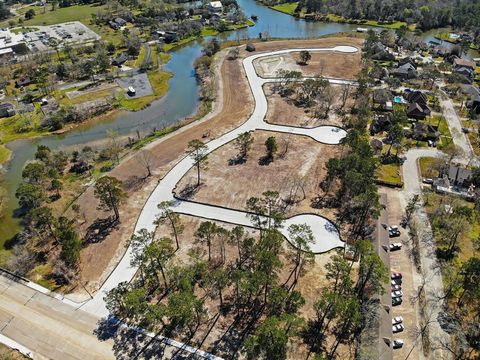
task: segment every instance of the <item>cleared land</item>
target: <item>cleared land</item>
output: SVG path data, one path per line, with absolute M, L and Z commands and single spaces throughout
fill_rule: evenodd
M 275 84 L 266 84 L 264 88 L 268 104 L 268 111 L 266 117 L 266 121 L 273 124 L 298 126 L 303 127 L 316 127 L 322 125 L 331 125 L 342 126 L 342 117 L 334 110 L 341 106 L 340 86 L 332 85 L 335 92 L 335 97 L 331 110 L 328 115 L 328 118 L 322 119 L 316 118 L 313 116 L 315 108 L 314 106 L 308 108 L 297 106 L 293 99 L 280 96 L 275 90 Z M 347 109 L 353 104 L 353 100 L 350 96 L 345 105 L 345 109 Z
M 280 69 L 300 72 L 305 76 L 315 76 L 319 75 L 327 77 L 355 80 L 361 68 L 361 52 L 349 54 L 345 53 L 327 52 L 321 52 L 311 52 L 311 58 L 307 65 L 299 65 L 300 56 L 298 52 L 288 54 L 271 56 L 259 59 L 254 62 L 255 67 L 258 74 L 263 77 L 276 77 L 276 72 Z M 358 43 L 346 41 L 344 45 L 353 45 L 360 46 Z M 359 40 L 357 39 L 348 39 L 351 40 Z
M 317 196 L 319 191 L 318 184 L 326 174 L 325 163 L 328 159 L 340 153 L 340 148 L 336 146 L 323 145 L 307 137 L 261 131 L 253 132 L 254 142 L 248 156 L 248 160 L 244 164 L 229 165 L 229 159 L 233 159 L 237 155 L 238 151 L 233 143 L 226 144 L 209 155 L 208 159 L 209 163 L 208 168 L 202 175 L 202 185 L 192 194 L 187 191 L 196 183 L 196 169 L 191 169 L 182 179 L 177 186 L 175 191 L 177 195 L 195 201 L 237 209 L 245 209 L 246 201 L 253 196 L 260 197 L 263 192 L 271 190 L 279 192 L 282 199 L 288 199 L 298 183 L 301 182 L 306 196 L 303 200 L 303 190 L 297 189 L 295 200 L 301 201 L 293 207 L 285 205 L 288 216 L 304 212 L 313 212 L 311 206 L 311 200 Z M 265 141 L 270 136 L 274 136 L 278 144 L 279 150 L 275 160 L 267 165 L 263 164 L 263 159 L 265 155 Z M 330 210 L 326 210 L 319 214 L 329 217 L 333 215 Z M 289 147 L 284 157 L 280 156 Z
M 136 220 L 147 198 L 159 180 L 177 162 L 184 157 L 188 141 L 201 138 L 208 133 L 210 138 L 217 137 L 244 122 L 253 110 L 252 98 L 241 62 L 242 57 L 250 54 L 242 46 L 239 59 L 234 61 L 224 60 L 221 66 L 221 76 L 222 80 L 218 92 L 222 94 L 222 101 L 218 100 L 218 109 L 204 120 L 188 126 L 147 146 L 150 156 L 153 173 L 152 177 L 145 179 L 147 171 L 141 160 L 142 156 L 140 152 L 125 159 L 110 173 L 124 182 L 129 196 L 128 200 L 120 210 L 121 223 L 109 233 L 105 237 L 102 241 L 87 245 L 81 252 L 80 281 L 91 291 L 95 291 L 113 269 L 125 250 L 124 245 L 132 234 Z M 333 46 L 337 43 L 359 45 L 362 40 L 353 38 L 328 38 L 315 40 L 281 41 L 256 44 L 258 51 L 268 51 L 288 48 L 318 46 Z M 93 195 L 93 190 L 91 186 L 77 201 L 81 208 L 81 213 L 85 213 L 86 222 L 80 226 L 84 233 L 96 218 L 104 218 L 110 215 L 97 210 L 97 202 Z M 88 296 L 80 286 L 76 290 L 83 299 Z

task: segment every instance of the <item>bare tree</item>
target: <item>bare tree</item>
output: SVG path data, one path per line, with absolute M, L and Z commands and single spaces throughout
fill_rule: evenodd
M 341 107 L 339 108 L 343 109 L 345 106 L 346 102 L 348 99 L 350 91 L 350 84 L 343 84 L 341 87 L 341 102 L 342 100 Z
M 139 155 L 139 159 L 142 165 L 146 168 L 147 172 L 147 178 L 151 176 L 152 174 L 151 170 L 153 163 L 153 157 L 151 153 L 147 150 L 142 150 Z

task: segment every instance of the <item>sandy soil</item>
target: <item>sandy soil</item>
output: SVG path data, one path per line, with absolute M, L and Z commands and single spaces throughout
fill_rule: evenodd
M 328 284 L 325 278 L 325 264 L 329 262 L 330 258 L 335 252 L 331 252 L 315 256 L 315 261 L 307 268 L 304 276 L 300 278 L 298 283 L 295 289 L 301 292 L 307 302 L 300 310 L 298 314 L 306 318 L 310 318 L 314 316 L 313 304 L 317 301 L 319 292 Z M 204 257 L 206 260 L 207 248 L 205 245 L 196 243 L 194 239 L 194 233 L 203 220 L 191 216 L 181 215 L 181 222 L 185 227 L 185 232 L 179 236 L 180 249 L 176 254 L 175 261 L 179 263 L 187 263 L 191 260 L 187 253 L 194 248 L 204 253 Z M 214 326 L 202 345 L 202 349 L 209 350 L 215 341 L 226 331 L 234 319 L 228 315 L 226 316 L 221 316 Z M 285 265 L 278 274 L 280 283 L 286 281 L 292 269 L 291 263 L 284 257 L 292 248 L 286 240 L 284 243 L 284 255 L 282 255 L 282 261 Z M 305 358 L 308 350 L 304 344 L 294 344 L 290 349 L 287 358 L 292 359 Z M 219 298 L 211 299 L 208 295 L 205 299 L 205 304 L 208 311 L 208 318 L 214 317 L 218 312 Z M 234 246 L 226 245 L 226 264 L 234 262 L 238 255 L 237 250 Z M 193 340 L 193 344 L 199 344 L 208 332 L 208 323 L 201 326 Z M 220 245 L 218 240 L 212 243 L 212 263 L 220 259 Z M 156 238 L 167 236 L 172 236 L 169 229 L 166 225 L 162 225 L 157 228 Z M 213 221 L 219 226 L 229 229 L 234 227 L 230 224 Z M 197 289 L 197 295 L 203 297 L 206 295 L 204 290 Z M 245 229 L 253 236 L 258 235 L 256 230 L 252 229 Z M 344 354 L 345 350 L 341 346 L 339 349 L 339 354 Z M 229 294 L 226 290 L 224 298 L 228 301 Z M 343 360 L 348 357 L 342 357 Z M 301 358 L 298 354 L 302 354 Z
M 312 58 L 307 65 L 298 65 L 299 55 L 298 51 L 293 53 L 279 56 L 272 56 L 259 59 L 253 62 L 258 74 L 263 77 L 275 77 L 275 71 L 279 69 L 293 70 L 302 72 L 306 76 L 311 76 L 320 75 L 328 77 L 347 79 L 355 79 L 361 68 L 361 52 L 350 54 L 331 52 L 311 53 Z M 363 43 L 363 39 L 355 38 L 327 38 L 325 39 L 301 41 L 302 46 L 322 46 L 327 47 L 339 45 L 351 45 L 360 48 Z M 280 41 L 276 42 L 255 44 L 257 52 L 270 51 L 269 44 L 284 43 L 286 41 Z M 290 41 L 281 48 L 294 48 L 300 46 L 299 41 Z
M 275 84 L 265 84 L 264 89 L 268 104 L 268 109 L 266 117 L 266 121 L 273 124 L 287 125 L 291 125 L 303 127 L 316 127 L 322 125 L 331 125 L 342 126 L 342 116 L 335 110 L 340 108 L 342 102 L 341 97 L 341 90 L 340 86 L 333 85 L 336 95 L 334 102 L 327 118 L 323 119 L 314 118 L 313 115 L 316 107 L 306 108 L 296 106 L 293 99 L 282 97 L 275 91 Z M 346 111 L 353 105 L 353 99 L 350 95 L 343 110 Z M 349 91 L 353 94 L 353 88 Z
M 261 197 L 262 193 L 269 190 L 278 191 L 284 200 L 288 197 L 294 179 L 304 179 L 306 198 L 296 205 L 287 207 L 287 215 L 293 215 L 302 212 L 315 212 L 310 206 L 311 199 L 318 195 L 318 184 L 326 175 L 325 162 L 340 152 L 340 147 L 320 144 L 307 137 L 261 131 L 253 132 L 254 141 L 246 162 L 238 165 L 229 165 L 228 161 L 236 156 L 237 152 L 233 142 L 226 144 L 208 156 L 208 170 L 202 173 L 203 183 L 190 198 L 196 201 L 238 209 L 245 209 L 246 201 L 253 196 Z M 270 136 L 275 136 L 279 148 L 278 156 L 284 151 L 287 142 L 289 142 L 288 151 L 284 157 L 277 156 L 275 160 L 267 165 L 262 165 L 261 160 L 265 155 L 265 141 Z M 178 196 L 185 196 L 184 191 L 196 182 L 196 174 L 195 169 L 191 169 L 180 181 L 175 190 Z M 322 210 L 322 214 L 326 216 L 333 216 L 329 210 Z M 297 199 L 303 197 L 299 190 Z
M 221 69 L 222 80 L 218 87 L 219 99 L 216 105 L 219 109 L 202 120 L 188 126 L 147 146 L 147 150 L 151 155 L 153 176 L 145 180 L 146 169 L 140 160 L 141 156 L 137 153 L 124 159 L 110 174 L 125 182 L 129 197 L 127 201 L 120 210 L 121 218 L 121 223 L 115 228 L 100 242 L 86 246 L 81 252 L 80 279 L 81 283 L 91 292 L 96 291 L 113 269 L 125 251 L 125 244 L 132 234 L 136 220 L 147 198 L 160 179 L 177 162 L 185 155 L 186 145 L 191 139 L 200 138 L 206 133 L 210 131 L 210 138 L 217 137 L 244 122 L 253 110 L 253 103 L 251 94 L 241 62 L 242 57 L 252 54 L 245 51 L 242 45 L 239 59 L 232 61 L 219 59 L 218 65 Z M 352 38 L 328 38 L 315 40 L 279 41 L 256 44 L 257 51 L 269 51 L 277 49 L 305 46 L 332 46 L 340 44 L 347 44 L 360 46 L 363 40 Z M 98 203 L 93 195 L 93 188 L 89 188 L 77 201 L 86 220 L 80 227 L 80 232 L 85 233 L 88 226 L 97 218 L 104 218 L 111 215 L 95 209 Z M 87 295 L 80 286 L 74 291 L 81 297 Z M 309 204 L 305 204 L 305 208 L 311 211 Z M 314 171 L 323 171 L 321 168 Z

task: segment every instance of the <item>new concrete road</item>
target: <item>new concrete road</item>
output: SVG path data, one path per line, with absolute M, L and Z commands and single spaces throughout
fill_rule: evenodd
M 317 141 L 327 144 L 338 144 L 346 133 L 342 128 L 328 126 L 321 126 L 309 129 L 303 128 L 268 124 L 264 120 L 268 107 L 262 85 L 273 80 L 260 78 L 257 74 L 253 65 L 255 59 L 266 56 L 278 55 L 305 50 L 312 52 L 333 51 L 348 53 L 358 52 L 357 48 L 349 46 L 338 46 L 333 48 L 290 49 L 252 55 L 242 61 L 255 102 L 255 108 L 249 119 L 239 127 L 206 144 L 208 148 L 208 153 L 233 140 L 243 133 L 260 129 L 309 136 Z M 186 202 L 174 198 L 173 191 L 176 185 L 193 165 L 192 159 L 187 156 L 168 172 L 149 197 L 137 221 L 135 232 L 144 229 L 154 231 L 156 227 L 155 222 L 160 213 L 156 205 L 166 200 L 174 203 L 181 213 L 209 218 L 236 224 L 246 225 L 251 224 L 244 212 L 230 210 L 192 202 Z M 132 249 L 128 248 L 125 254 L 113 272 L 92 299 L 84 304 L 83 309 L 99 316 L 107 316 L 108 312 L 103 299 L 106 293 L 122 282 L 131 280 L 137 269 L 130 266 L 132 255 Z M 295 220 L 302 224 L 306 222 L 312 225 L 316 242 L 311 246 L 319 251 L 327 251 L 336 247 L 343 246 L 334 225 L 326 219 L 316 215 L 298 216 Z M 351 81 L 335 79 L 331 81 L 338 84 L 347 83 L 351 85 Z

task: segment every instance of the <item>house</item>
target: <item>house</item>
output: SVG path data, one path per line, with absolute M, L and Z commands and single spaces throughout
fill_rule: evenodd
M 164 38 L 165 43 L 170 43 L 174 42 L 178 40 L 178 33 L 174 31 L 165 31 Z
M 16 111 L 13 105 L 9 103 L 2 103 L 4 104 L 0 104 L 0 118 L 6 117 L 10 117 L 15 115 L 16 113 Z
M 469 100 L 467 101 L 466 106 L 477 114 L 480 114 L 480 94 L 476 93 L 478 94 L 473 94 Z
M 432 56 L 433 58 L 440 57 L 444 58 L 450 55 L 450 49 L 440 46 L 435 46 L 432 50 Z
M 369 129 L 372 136 L 373 135 L 385 131 L 391 126 L 392 122 L 390 114 L 384 114 L 380 115 L 377 115 L 372 122 Z
M 127 21 L 122 18 L 118 17 L 116 18 L 115 18 L 114 22 L 120 27 L 122 27 L 126 25 L 127 23 Z
M 207 6 L 208 11 L 212 12 L 213 13 L 222 13 L 223 9 L 223 5 L 222 5 L 221 1 L 211 1 L 213 2 L 209 2 Z
M 120 27 L 117 23 L 113 21 L 109 21 L 109 26 L 114 30 L 118 30 Z
M 472 61 L 461 58 L 456 57 L 453 61 L 453 64 L 455 68 L 460 67 L 466 67 L 472 69 L 470 70 L 474 70 L 476 66 L 476 64 Z
M 256 50 L 255 45 L 252 43 L 248 43 L 246 46 L 246 51 L 252 52 Z
M 387 50 L 387 49 L 384 45 L 379 42 L 377 42 L 371 46 L 370 51 L 372 54 L 372 59 L 375 60 L 387 61 L 391 61 L 395 60 L 395 56 Z
M 432 125 L 420 122 L 416 122 L 418 123 L 415 123 L 413 128 L 413 132 L 410 133 L 410 136 L 414 139 L 420 141 L 426 141 L 430 140 L 434 141 L 438 140 L 440 134 L 437 127 Z
M 394 75 L 400 78 L 405 80 L 408 79 L 412 79 L 417 77 L 418 75 L 416 68 L 410 63 L 405 63 L 394 70 Z
M 464 83 L 465 81 L 467 84 L 471 84 L 475 76 L 475 75 L 474 71 L 470 68 L 468 67 L 460 66 L 455 68 L 454 68 L 453 72 L 462 75 L 465 79 Z
M 417 103 L 423 106 L 428 104 L 428 99 L 426 95 L 420 91 L 416 90 L 415 91 L 411 91 L 405 92 L 403 97 L 410 103 Z
M 419 104 L 415 102 L 410 104 L 409 105 L 406 112 L 408 117 L 413 119 L 422 120 L 420 119 L 425 119 L 426 116 L 430 115 L 431 112 L 428 106 Z
M 373 106 L 375 109 L 386 110 L 391 110 L 393 96 L 391 91 L 387 89 L 376 89 L 373 93 L 372 98 L 373 102 Z
M 400 66 L 404 65 L 408 63 L 412 65 L 416 70 L 417 66 L 414 60 L 410 57 L 406 57 L 399 60 L 398 65 Z
M 465 168 L 459 165 L 450 164 L 447 175 L 450 182 L 450 184 L 457 186 L 469 186 L 471 178 L 472 178 L 473 172 L 472 170 Z
M 33 82 L 30 77 L 23 77 L 15 81 L 15 85 L 17 88 L 27 86 L 31 84 Z
M 125 63 L 128 59 L 128 57 L 126 53 L 122 53 L 112 60 L 112 64 L 113 66 L 117 66 L 119 67 Z

